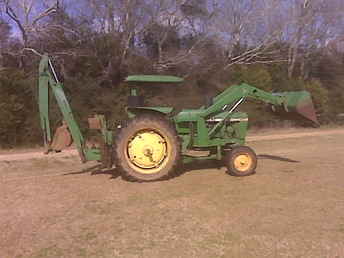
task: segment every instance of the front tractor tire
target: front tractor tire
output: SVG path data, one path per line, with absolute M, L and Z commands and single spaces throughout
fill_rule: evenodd
M 235 147 L 230 151 L 226 154 L 224 161 L 228 171 L 227 171 L 230 175 L 239 177 L 248 176 L 254 174 L 257 166 L 257 157 L 254 151 L 250 148 L 246 146 L 237 146 L 239 147 Z
M 169 121 L 165 117 L 158 115 L 144 114 L 146 115 L 140 115 L 129 121 L 125 127 L 121 129 L 116 138 L 115 153 L 116 166 L 120 171 L 122 176 L 125 180 L 142 182 L 149 181 L 163 180 L 173 177 L 180 163 L 181 156 L 180 144 L 178 136 L 175 129 Z

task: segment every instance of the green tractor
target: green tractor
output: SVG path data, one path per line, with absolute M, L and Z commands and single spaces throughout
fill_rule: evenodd
M 109 129 L 107 121 L 103 115 L 96 115 L 89 119 L 89 128 L 98 131 L 101 136 L 98 146 L 88 147 L 73 114 L 63 90 L 63 85 L 59 81 L 51 61 L 47 54 L 41 57 L 39 72 L 39 108 L 46 152 L 59 151 L 74 141 L 82 162 L 95 160 L 101 162 L 103 168 L 111 168 L 115 166 L 124 179 L 138 182 L 159 180 L 171 178 L 181 171 L 180 164 L 197 160 L 220 160 L 226 166 L 229 174 L 235 176 L 247 176 L 255 173 L 257 165 L 257 158 L 255 152 L 245 144 L 248 122 L 248 114 L 235 111 L 246 99 L 251 98 L 270 104 L 274 107 L 282 107 L 284 111 L 297 113 L 314 124 L 318 124 L 310 94 L 305 91 L 278 93 L 268 93 L 247 84 L 236 85 L 228 88 L 205 105 L 197 109 L 185 109 L 177 110 L 172 107 L 150 107 L 145 105 L 143 97 L 138 95 L 137 89 L 129 85 L 141 83 L 145 84 L 156 83 L 181 83 L 184 79 L 173 76 L 143 75 L 127 76 L 126 81 L 130 87 L 130 94 L 126 110 L 129 120 L 115 131 Z M 64 122 L 52 138 L 49 116 L 49 87 L 53 93 L 63 116 Z

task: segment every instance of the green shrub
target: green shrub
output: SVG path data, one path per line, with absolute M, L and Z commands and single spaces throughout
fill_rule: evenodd
M 33 106 L 33 96 L 31 95 L 31 91 L 26 79 L 24 72 L 17 70 L 5 70 L 0 75 L 0 146 L 5 147 L 14 146 L 32 140 L 32 138 L 28 138 L 28 136 L 33 136 L 33 133 L 35 126 L 29 122 L 32 116 L 37 116 L 37 111 Z
M 259 65 L 252 65 L 250 66 L 237 66 L 233 68 L 233 70 L 230 75 L 230 78 L 232 82 L 238 84 L 243 83 L 247 83 L 252 85 L 260 89 L 267 91 L 271 91 L 272 89 L 272 85 L 273 83 L 272 78 L 268 70 L 265 66 Z

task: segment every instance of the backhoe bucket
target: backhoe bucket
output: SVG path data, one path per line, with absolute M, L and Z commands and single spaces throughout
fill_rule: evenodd
M 72 138 L 67 125 L 64 121 L 63 124 L 63 125 L 57 128 L 54 135 L 53 140 L 50 146 L 50 150 L 52 150 L 57 152 L 61 151 L 72 144 Z
M 315 125 L 319 126 L 319 122 L 318 122 L 313 103 L 310 93 L 306 91 L 299 91 L 295 92 L 292 92 L 282 93 L 285 98 L 285 107 L 287 112 L 294 112 L 300 115 L 308 120 L 312 121 Z

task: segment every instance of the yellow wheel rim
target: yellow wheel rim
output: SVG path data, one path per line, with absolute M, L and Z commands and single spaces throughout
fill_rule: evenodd
M 157 173 L 164 166 L 167 161 L 168 157 L 168 147 L 169 143 L 162 135 L 157 132 L 153 130 L 141 130 L 134 135 L 128 143 L 127 148 L 128 157 L 130 166 L 140 173 L 146 174 L 150 174 Z
M 249 155 L 245 154 L 241 154 L 234 159 L 234 163 L 235 169 L 241 172 L 245 172 L 251 168 L 253 161 L 251 157 Z

